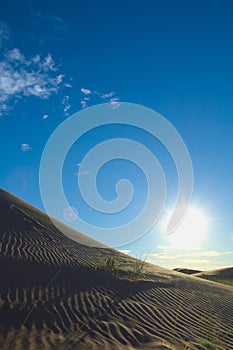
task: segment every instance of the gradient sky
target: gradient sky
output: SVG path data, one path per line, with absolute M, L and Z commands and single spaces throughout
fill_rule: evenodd
M 1 161 L 0 186 L 43 210 L 39 187 L 39 166 L 42 153 L 48 138 L 58 125 L 74 113 L 86 107 L 105 102 L 116 106 L 122 101 L 140 104 L 154 109 L 169 120 L 184 139 L 192 160 L 195 178 L 192 205 L 206 216 L 209 225 L 199 246 L 182 249 L 175 247 L 158 227 L 150 232 L 132 244 L 118 248 L 141 258 L 147 255 L 147 260 L 163 266 L 172 267 L 183 266 L 193 268 L 208 269 L 233 265 L 233 224 L 232 220 L 233 204 L 233 137 L 233 5 L 232 1 L 189 1 L 173 0 L 117 1 L 105 0 L 53 2 L 54 1 L 10 1 L 0 4 L 0 143 Z M 168 207 L 174 203 L 177 186 L 177 178 L 174 166 L 165 151 L 151 136 L 128 128 L 109 128 L 85 136 L 71 150 L 64 165 L 64 186 L 67 196 L 83 218 L 109 226 L 108 218 L 98 217 L 75 196 L 78 166 L 85 152 L 96 143 L 112 137 L 131 137 L 143 143 L 158 155 L 165 171 L 168 183 Z M 131 164 L 116 160 L 112 165 L 108 164 L 99 179 L 100 192 L 107 199 L 112 199 L 114 182 L 118 178 L 131 176 L 136 188 L 134 203 L 127 215 L 132 216 L 140 210 L 145 196 L 146 184 L 142 174 Z M 123 216 L 118 223 L 127 219 Z M 106 183 L 111 185 L 109 191 Z

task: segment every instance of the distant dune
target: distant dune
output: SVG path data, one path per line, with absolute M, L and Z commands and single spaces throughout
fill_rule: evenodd
M 196 273 L 195 276 L 198 277 L 206 279 L 212 281 L 224 284 L 233 286 L 233 267 L 226 267 L 228 268 L 216 269 L 218 270 L 205 271 L 200 273 Z
M 149 264 L 145 264 L 114 250 L 87 246 L 83 243 L 94 243 L 91 239 L 67 227 L 69 234 L 76 237 L 77 243 L 60 233 L 45 214 L 1 189 L 0 194 L 0 246 L 1 250 L 0 263 L 1 278 L 0 287 L 0 350 L 101 350 L 164 349 L 176 350 L 233 349 L 233 288 L 214 283 Z
M 175 268 L 174 270 L 178 272 L 179 272 L 190 275 L 196 274 L 201 272 L 203 271 L 198 270 L 183 268 Z
M 224 268 L 208 271 L 200 272 L 197 274 L 196 274 L 197 276 L 200 275 L 204 276 L 205 275 L 222 277 L 227 278 L 233 278 L 233 267 L 226 267 L 228 268 Z

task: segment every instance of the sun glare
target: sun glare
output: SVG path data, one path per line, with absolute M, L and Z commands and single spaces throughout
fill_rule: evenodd
M 193 206 L 191 206 L 188 211 L 183 221 L 179 227 L 170 235 L 169 234 L 169 239 L 173 247 L 186 249 L 195 247 L 202 242 L 206 235 L 207 229 L 207 219 L 204 213 L 199 209 Z

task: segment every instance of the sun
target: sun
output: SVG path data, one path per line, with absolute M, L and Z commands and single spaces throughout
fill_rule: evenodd
M 175 231 L 169 235 L 169 239 L 172 247 L 177 248 L 182 248 L 187 249 L 194 248 L 202 242 L 206 235 L 207 231 L 208 221 L 206 216 L 203 211 L 194 206 L 190 206 L 183 221 L 179 227 Z

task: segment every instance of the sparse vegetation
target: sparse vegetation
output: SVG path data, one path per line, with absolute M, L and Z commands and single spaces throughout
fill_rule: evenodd
M 216 350 L 217 349 L 215 345 L 207 341 L 205 341 L 203 345 L 205 350 Z
M 111 257 L 106 257 L 104 260 L 104 269 L 109 272 L 114 273 L 116 272 L 116 262 L 114 258 L 110 256 Z
M 100 258 L 99 262 L 96 266 L 97 269 L 101 269 L 112 274 L 116 277 L 126 280 L 131 281 L 136 281 L 142 278 L 143 272 L 145 266 L 146 260 L 146 258 L 143 260 L 137 258 L 131 261 L 131 263 L 126 265 L 114 258 L 114 256 L 110 256 L 107 254 L 103 254 Z
M 136 258 L 128 264 L 124 266 L 116 259 L 112 256 L 107 255 L 102 255 L 101 260 L 101 268 L 108 272 L 112 274 L 116 277 L 122 279 L 135 282 L 142 279 L 145 266 L 146 262 L 146 257 L 142 260 L 143 259 Z M 233 330 L 228 332 L 220 337 L 215 327 L 214 316 L 212 304 L 210 299 L 209 307 L 205 316 L 200 322 L 204 322 L 203 325 L 203 333 L 201 336 L 202 340 L 200 342 L 201 350 L 217 350 L 219 345 L 224 344 L 225 338 L 232 334 L 233 334 Z M 184 300 L 181 300 L 175 316 L 174 321 L 172 327 L 170 343 L 174 346 L 176 342 L 175 340 L 176 338 L 175 334 L 176 334 L 178 325 L 178 321 L 182 312 L 182 307 Z M 233 280 L 225 278 L 219 278 L 215 276 L 210 276 L 202 275 L 201 278 L 224 284 L 233 286 Z M 186 339 L 181 346 L 176 343 L 177 349 L 184 350 L 189 350 L 193 349 L 193 344 Z M 166 344 L 161 339 L 161 346 Z
M 141 259 L 136 258 L 134 263 L 133 268 L 130 272 L 130 273 L 132 280 L 136 280 L 140 279 L 141 275 L 142 277 L 144 266 L 145 266 L 146 258 L 143 260 L 139 260 Z

